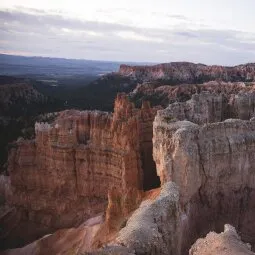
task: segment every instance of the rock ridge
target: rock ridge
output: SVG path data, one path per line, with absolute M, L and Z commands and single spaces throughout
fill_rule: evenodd
M 167 63 L 150 66 L 137 66 L 121 65 L 119 70 L 119 74 L 126 76 L 133 77 L 139 80 L 145 81 L 162 80 L 167 81 L 172 84 L 191 83 L 201 83 L 213 80 L 232 81 L 230 82 L 239 81 L 255 81 L 255 64 L 253 63 L 231 67 L 218 66 L 214 65 L 213 66 L 209 66 L 202 64 L 197 64 L 186 62 L 173 62 L 171 63 Z

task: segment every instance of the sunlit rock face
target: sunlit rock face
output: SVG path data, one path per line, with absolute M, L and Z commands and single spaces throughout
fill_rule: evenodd
M 151 185 L 143 179 L 150 179 L 150 175 L 142 171 L 142 167 L 148 161 L 152 161 L 152 143 L 148 147 L 147 142 L 152 140 L 152 125 L 157 109 L 152 109 L 146 102 L 141 109 L 137 109 L 128 100 L 127 95 L 119 94 L 115 102 L 115 109 L 113 114 L 96 111 L 65 111 L 60 114 L 53 124 L 43 123 L 35 123 L 36 138 L 32 141 L 19 140 L 9 154 L 9 165 L 8 169 L 11 193 L 6 202 L 16 210 L 12 217 L 16 220 L 9 230 L 9 224 L 6 224 L 4 232 L 7 236 L 2 236 L 5 246 L 19 246 L 54 230 L 61 228 L 76 226 L 88 218 L 106 209 L 109 190 L 116 189 L 122 194 L 127 194 L 122 196 L 121 209 L 124 214 L 135 208 L 137 204 L 127 203 L 123 200 L 131 200 L 127 195 L 143 189 L 147 185 Z M 24 236 L 21 226 L 28 229 L 28 234 Z

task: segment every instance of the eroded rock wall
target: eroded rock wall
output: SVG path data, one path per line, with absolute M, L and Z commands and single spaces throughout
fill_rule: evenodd
M 207 233 L 211 230 L 222 231 L 222 226 L 227 222 L 236 227 L 242 234 L 243 239 L 253 244 L 255 243 L 254 223 L 255 193 L 255 121 L 232 120 L 216 123 L 212 123 L 201 126 L 188 121 L 169 122 L 167 118 L 158 115 L 154 121 L 153 153 L 161 183 L 165 183 L 169 181 L 175 182 L 180 187 L 180 203 L 183 213 L 184 224 L 183 229 L 186 236 L 185 239 L 190 245 L 197 237 Z M 186 246 L 185 242 L 182 246 Z
M 140 101 L 145 99 L 150 101 L 154 105 L 162 105 L 164 108 L 171 104 L 175 102 L 184 102 L 191 99 L 193 94 L 200 94 L 203 92 L 208 92 L 212 94 L 222 94 L 225 101 L 231 105 L 233 104 L 233 99 L 240 94 L 253 93 L 255 92 L 255 82 L 232 82 L 214 81 L 210 81 L 200 84 L 189 84 L 171 85 L 171 86 L 167 83 L 150 82 L 146 83 L 138 84 L 136 88 L 130 94 L 132 100 L 138 104 L 140 103 Z M 243 100 L 243 107 L 248 105 L 252 103 L 250 94 L 247 101 Z
M 212 80 L 235 81 L 254 81 L 255 77 L 255 64 L 249 64 L 236 66 L 232 67 L 216 66 L 209 66 L 201 64 L 197 64 L 186 62 L 171 62 L 173 63 L 168 63 L 151 66 L 135 66 L 121 65 L 119 70 L 119 74 L 126 76 L 130 76 L 140 80 L 146 81 L 159 80 L 164 80 L 169 82 L 173 84 L 190 83 L 201 83 Z
M 42 123 L 35 123 L 36 137 L 34 141 L 19 140 L 11 151 L 9 157 L 9 171 L 12 194 L 7 200 L 7 204 L 15 208 L 22 219 L 22 226 L 26 226 L 31 233 L 27 241 L 24 234 L 21 238 L 20 223 L 4 238 L 5 246 L 18 246 L 28 242 L 41 235 L 60 228 L 76 226 L 87 218 L 106 210 L 108 191 L 115 188 L 121 194 L 130 194 L 143 189 L 143 177 L 142 164 L 150 157 L 152 161 L 152 154 L 144 155 L 143 151 L 148 150 L 146 144 L 152 137 L 152 123 L 157 110 L 146 104 L 141 109 L 137 109 L 128 100 L 127 95 L 119 94 L 115 102 L 115 110 L 113 114 L 96 111 L 92 112 L 67 111 L 60 113 L 54 124 Z M 123 213 L 127 213 L 135 207 L 131 202 L 121 201 Z M 126 195 L 125 200 L 131 200 Z
M 242 241 L 251 243 L 251 248 L 255 243 L 254 221 L 255 195 L 255 124 L 254 120 L 248 121 L 233 119 L 222 122 L 210 123 L 201 126 L 189 121 L 182 121 L 170 120 L 159 111 L 153 124 L 153 154 L 162 186 L 160 195 L 156 197 L 150 197 L 144 200 L 136 211 L 131 215 L 124 228 L 120 230 L 115 240 L 109 244 L 114 247 L 124 247 L 127 255 L 129 250 L 138 255 L 147 254 L 166 254 L 179 255 L 188 254 L 191 245 L 200 237 L 204 236 L 212 230 L 219 232 L 223 231 L 224 224 L 228 223 L 234 226 L 241 235 Z M 224 241 L 229 238 L 230 243 L 217 246 L 217 250 L 232 251 L 239 251 L 243 254 L 253 254 L 246 245 L 242 243 L 238 236 L 234 238 L 226 230 L 222 236 Z M 206 238 L 206 245 L 201 246 L 201 240 L 193 246 L 189 254 L 204 254 L 205 249 L 209 247 L 209 254 L 213 250 L 214 240 Z M 103 249 L 102 254 L 111 254 L 111 250 Z M 101 254 L 99 250 L 96 254 Z
M 235 94 L 226 95 L 222 93 L 217 93 L 215 92 L 211 93 L 208 91 L 203 91 L 199 94 L 193 94 L 190 100 L 183 102 L 177 102 L 170 104 L 167 108 L 160 112 L 160 114 L 170 121 L 173 120 L 188 120 L 197 124 L 201 125 L 207 123 L 221 122 L 226 119 L 233 118 L 247 120 L 255 116 L 255 92 L 241 92 L 235 95 Z
M 114 113 L 68 111 L 62 112 L 53 124 L 43 123 L 36 124 L 36 141 L 19 140 L 11 152 L 9 159 L 9 166 L 11 194 L 8 200 L 9 210 L 6 216 L 11 227 L 4 239 L 8 245 L 8 239 L 25 243 L 51 231 L 60 228 L 78 225 L 84 219 L 106 210 L 105 221 L 91 243 L 94 249 L 108 243 L 108 247 L 94 254 L 118 254 L 119 250 L 125 254 L 169 254 L 178 255 L 187 254 L 195 240 L 213 230 L 222 231 L 224 224 L 230 223 L 240 232 L 243 240 L 255 245 L 254 219 L 255 201 L 255 128 L 254 113 L 254 98 L 253 91 L 240 91 L 238 87 L 237 93 L 195 93 L 190 100 L 170 105 L 167 109 L 158 112 L 152 127 L 152 123 L 158 108 L 152 108 L 145 102 L 140 110 L 130 103 L 125 95 L 119 95 L 116 100 Z M 129 213 L 137 208 L 142 198 L 140 190 L 152 188 L 158 175 L 162 186 L 160 195 L 145 199 L 136 211 Z M 34 229 L 26 240 L 18 240 L 22 234 L 22 228 Z M 152 148 L 155 165 L 152 164 Z M 153 133 L 153 149 L 151 142 Z M 230 117 L 239 119 L 225 119 Z

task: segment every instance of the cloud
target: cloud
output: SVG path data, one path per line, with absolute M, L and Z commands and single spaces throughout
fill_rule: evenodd
M 0 20 L 6 23 L 13 23 L 17 22 L 23 25 L 29 26 L 38 26 L 38 30 L 42 26 L 48 25 L 56 27 L 64 27 L 72 29 L 86 29 L 96 31 L 117 31 L 129 28 L 130 27 L 119 24 L 106 23 L 93 21 L 86 21 L 65 17 L 60 15 L 50 14 L 37 10 L 37 13 L 30 13 L 14 11 L 0 11 Z
M 198 34 L 197 36 L 196 33 L 187 31 L 177 31 L 173 33 L 177 36 L 180 36 L 190 38 L 198 38 Z
M 19 8 L 19 10 L 0 10 L 0 37 L 1 35 L 0 48 L 0 52 L 29 52 L 34 55 L 76 58 L 115 60 L 164 62 L 171 61 L 183 61 L 202 62 L 208 64 L 225 64 L 229 65 L 242 63 L 247 61 L 251 62 L 255 56 L 255 34 L 232 30 L 220 30 L 204 28 L 196 29 L 192 29 L 192 21 L 186 17 L 181 15 L 170 15 L 170 17 L 181 21 L 189 22 L 189 27 L 186 26 L 166 29 L 146 28 L 141 28 L 129 25 L 78 19 L 69 17 L 60 12 L 47 12 L 42 10 Z
M 179 15 L 177 14 L 175 15 L 166 15 L 170 18 L 173 18 L 179 20 L 185 21 L 189 21 L 191 20 L 187 17 L 183 15 Z

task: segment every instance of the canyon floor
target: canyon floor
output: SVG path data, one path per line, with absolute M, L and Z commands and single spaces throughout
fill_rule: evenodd
M 0 177 L 0 248 L 3 255 L 87 254 L 178 255 L 228 255 L 254 254 L 255 248 L 255 64 L 250 64 L 233 67 L 207 66 L 199 64 L 185 63 L 171 63 L 153 66 L 130 66 L 122 65 L 117 75 L 126 81 L 125 89 L 127 93 L 116 93 L 113 112 L 70 109 L 51 114 L 48 122 L 37 121 L 34 126 L 34 137 L 27 139 L 21 137 L 9 145 L 7 169 Z M 31 91 L 31 97 L 44 98 L 30 87 L 24 86 Z M 102 80 L 112 81 L 107 76 Z

